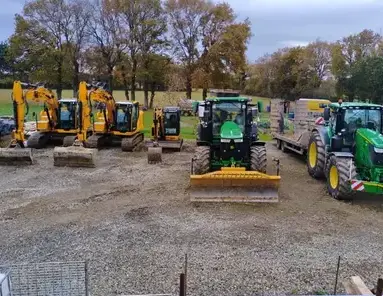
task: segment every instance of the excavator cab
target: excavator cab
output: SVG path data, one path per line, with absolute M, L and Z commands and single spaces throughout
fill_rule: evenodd
M 63 100 L 59 100 L 58 116 L 58 121 L 57 128 L 60 128 L 66 130 L 76 129 L 77 127 L 77 119 L 78 107 L 77 100 L 75 99 L 61 99 Z
M 163 109 L 164 117 L 164 124 L 163 122 L 164 127 L 164 131 L 161 138 L 164 139 L 167 137 L 178 137 L 180 133 L 180 127 L 181 111 L 179 107 L 166 107 Z
M 148 163 L 157 163 L 162 161 L 162 149 L 169 149 L 181 151 L 183 143 L 183 140 L 180 136 L 180 130 L 181 110 L 179 107 L 171 106 L 169 107 L 159 108 L 155 108 L 153 112 L 153 116 L 152 135 L 153 139 L 146 143 L 148 147 Z

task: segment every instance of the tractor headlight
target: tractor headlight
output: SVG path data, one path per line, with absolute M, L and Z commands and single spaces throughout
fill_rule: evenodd
M 375 154 L 376 153 L 383 153 L 383 149 L 374 147 Z
M 221 139 L 221 142 L 224 143 L 230 143 L 230 139 Z
M 234 139 L 234 142 L 237 143 L 242 143 L 243 141 L 243 139 Z

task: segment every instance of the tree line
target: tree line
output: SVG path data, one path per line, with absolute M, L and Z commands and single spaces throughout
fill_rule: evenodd
M 317 40 L 304 47 L 300 46 L 281 49 L 272 54 L 263 56 L 254 63 L 248 66 L 249 78 L 245 87 L 246 93 L 273 98 L 280 98 L 292 100 L 302 97 L 327 98 L 332 99 L 345 98 L 351 101 L 356 100 L 383 104 L 383 40 L 381 35 L 370 30 L 363 30 L 362 32 L 345 37 L 333 43 Z
M 192 88 L 203 88 L 203 97 L 206 97 L 208 88 L 215 87 L 223 88 L 243 85 L 243 79 L 246 67 L 246 52 L 251 33 L 249 20 L 239 21 L 231 7 L 226 3 L 214 3 L 207 0 L 31 0 L 25 4 L 21 13 L 15 16 L 15 31 L 9 39 L 0 45 L 0 83 L 4 86 L 17 79 L 24 81 L 42 81 L 55 88 L 60 99 L 64 88 L 73 88 L 75 96 L 80 79 L 106 81 L 110 92 L 117 88 L 123 89 L 127 100 L 134 100 L 137 87 L 144 91 L 145 107 L 152 107 L 156 89 L 185 90 L 187 98 L 191 98 Z

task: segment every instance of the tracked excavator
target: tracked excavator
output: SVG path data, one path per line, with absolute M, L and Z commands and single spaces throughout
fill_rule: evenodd
M 258 136 L 254 134 L 254 110 L 249 99 L 245 97 L 240 97 L 238 93 L 221 91 L 217 91 L 213 96 L 198 104 L 198 113 L 200 121 L 198 128 L 196 153 L 192 159 L 190 182 L 190 196 L 192 202 L 228 202 L 245 203 L 268 202 L 278 202 L 278 191 L 280 182 L 279 169 L 279 163 L 277 159 L 277 175 L 270 175 L 266 173 L 267 164 L 266 149 L 265 143 L 259 140 Z
M 111 146 L 116 144 L 120 145 L 123 151 L 131 151 L 144 140 L 144 135 L 142 131 L 144 129 L 143 118 L 143 111 L 140 110 L 138 102 L 132 102 L 126 101 L 120 102 L 116 102 L 113 96 L 105 89 L 105 85 L 101 83 L 89 85 L 88 97 L 91 103 L 96 105 L 97 112 L 96 112 L 92 128 L 93 134 L 87 140 L 85 144 L 87 148 L 100 148 L 104 146 Z
M 32 152 L 31 148 L 37 149 L 46 147 L 50 143 L 55 143 L 59 142 L 65 146 L 73 144 L 80 129 L 90 125 L 90 114 L 86 113 L 86 110 L 91 110 L 86 108 L 86 102 L 80 102 L 75 99 L 68 99 L 58 100 L 52 91 L 40 84 L 32 84 L 15 81 L 13 85 L 12 97 L 15 123 L 15 129 L 12 134 L 12 141 L 9 148 L 1 149 L 0 154 L 0 164 L 33 164 Z M 36 131 L 26 141 L 24 133 L 24 127 L 25 117 L 28 113 L 28 101 L 40 103 L 44 105 L 43 109 L 38 115 L 32 114 L 36 121 Z
M 148 163 L 156 163 L 161 162 L 162 158 L 162 149 L 168 149 L 180 151 L 182 147 L 183 140 L 180 136 L 180 129 L 181 109 L 178 107 L 165 107 L 163 108 L 155 108 L 153 112 L 152 139 L 147 143 L 148 149 Z

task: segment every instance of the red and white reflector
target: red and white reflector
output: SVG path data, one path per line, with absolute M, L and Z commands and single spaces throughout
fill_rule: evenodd
M 316 125 L 323 125 L 324 123 L 325 122 L 323 117 L 318 117 L 315 122 Z
M 364 191 L 365 188 L 364 187 L 363 181 L 357 180 L 351 180 L 351 186 L 352 190 L 357 191 Z

